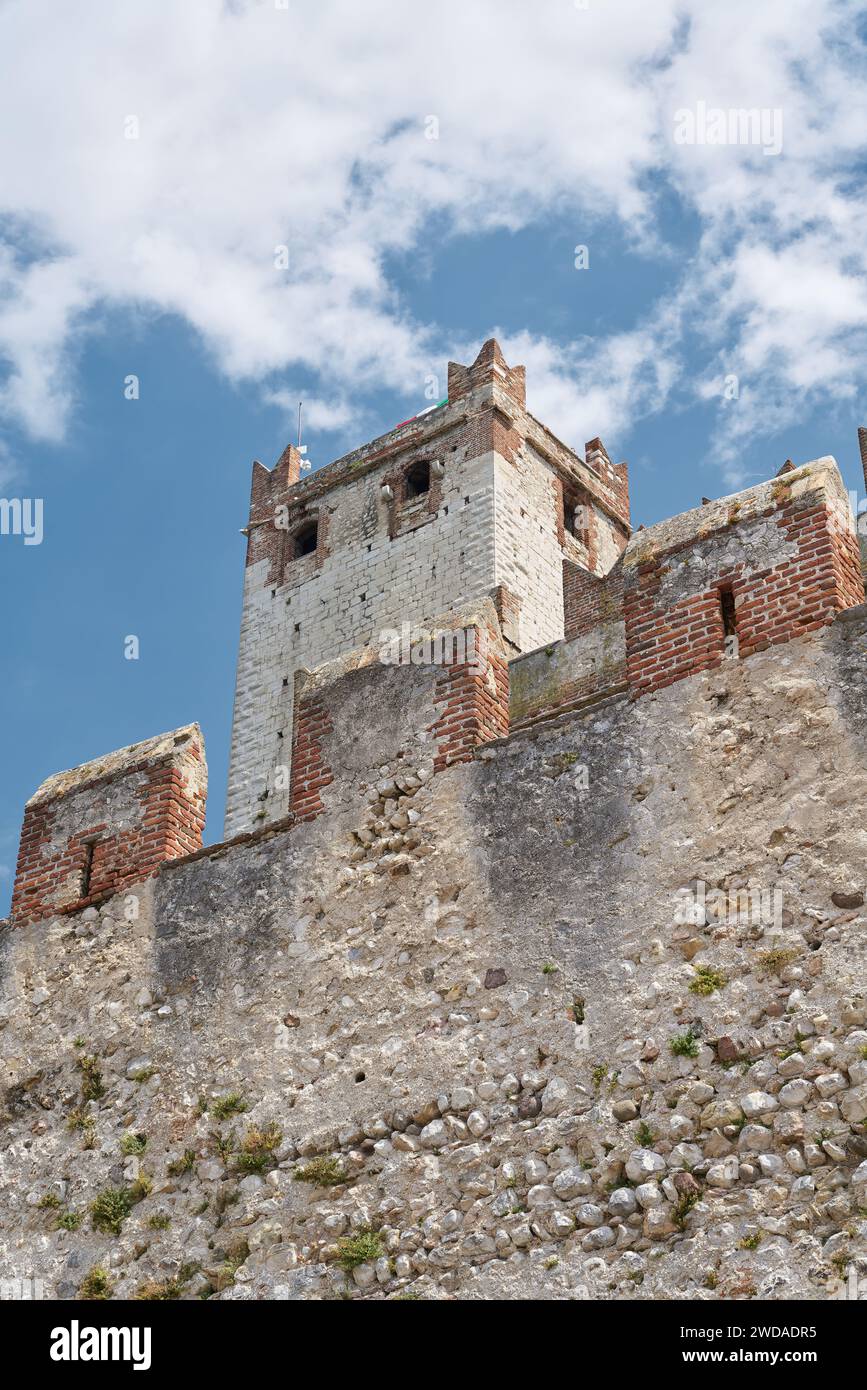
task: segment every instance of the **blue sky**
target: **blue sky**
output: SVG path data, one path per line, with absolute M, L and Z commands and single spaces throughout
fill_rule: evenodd
M 509 361 L 526 363 L 529 408 L 576 448 L 598 432 L 614 458 L 630 460 L 634 524 L 652 522 L 775 473 L 784 461 L 835 454 L 848 486 L 863 495 L 855 428 L 866 421 L 863 141 L 866 131 L 861 8 L 822 2 L 727 6 L 724 16 L 690 4 L 493 4 L 427 6 L 409 28 L 395 0 L 359 9 L 342 1 L 279 12 L 273 2 L 135 6 L 71 3 L 61 11 L 13 0 L 0 9 L 0 48 L 17 56 L 0 111 L 0 496 L 44 499 L 43 544 L 0 535 L 4 649 L 0 797 L 0 916 L 7 908 L 23 804 L 45 775 L 194 719 L 204 727 L 210 772 L 208 840 L 221 837 L 251 458 L 272 464 L 294 432 L 294 402 L 306 400 L 310 458 L 319 467 L 427 405 L 425 378 L 436 374 L 444 395 L 447 358 L 468 359 L 495 332 Z M 758 143 L 677 147 L 674 114 L 701 102 L 782 112 L 782 150 L 767 156 Z M 738 374 L 738 399 L 723 399 L 724 374 Z M 139 376 L 140 399 L 123 398 L 127 374 Z M 140 659 L 124 659 L 124 638 L 139 637 Z M 275 247 L 289 247 L 289 271 L 275 268 Z M 575 246 L 588 246 L 589 269 L 575 269 Z M 138 139 L 125 138 L 130 113 L 140 124 Z

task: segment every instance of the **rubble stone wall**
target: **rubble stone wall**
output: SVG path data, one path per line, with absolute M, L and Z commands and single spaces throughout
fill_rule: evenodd
M 867 1273 L 867 838 L 862 807 L 867 789 L 867 608 L 858 606 L 820 630 L 631 701 L 624 696 L 487 743 L 469 760 L 435 772 L 431 755 L 411 741 L 397 759 L 358 722 L 351 783 L 333 783 L 322 815 L 181 858 L 101 905 L 0 930 L 0 1263 L 5 1278 L 41 1278 L 50 1296 L 78 1298 L 105 1280 L 114 1296 L 244 1298 L 825 1298 Z M 380 827 L 408 830 L 395 849 Z

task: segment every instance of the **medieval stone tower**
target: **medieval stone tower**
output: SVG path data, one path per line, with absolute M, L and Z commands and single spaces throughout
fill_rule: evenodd
M 496 341 L 489 340 L 470 367 L 449 363 L 447 401 L 302 480 L 300 454 L 290 445 L 271 472 L 254 462 L 225 831 L 227 837 L 284 818 L 290 808 L 289 777 L 296 674 L 375 641 L 382 630 L 420 623 L 486 595 L 494 600 L 508 652 L 512 657 L 564 638 L 564 591 L 581 572 L 604 576 L 622 553 L 630 534 L 626 464 L 613 465 L 598 438 L 586 445 L 586 458 L 576 454 L 526 411 L 524 367 L 509 368 Z

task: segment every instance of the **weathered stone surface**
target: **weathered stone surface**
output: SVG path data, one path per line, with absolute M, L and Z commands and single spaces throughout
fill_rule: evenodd
M 779 1103 L 776 1098 L 763 1091 L 754 1091 L 740 1097 L 741 1110 L 748 1119 L 755 1118 L 771 1113 L 779 1108 Z
M 648 1149 L 637 1149 L 630 1154 L 626 1162 L 626 1174 L 633 1182 L 637 1183 L 665 1172 L 667 1166 L 665 1160 L 660 1154 Z
M 867 1082 L 851 1090 L 840 1098 L 839 1104 L 841 1116 L 850 1124 L 859 1124 L 867 1120 Z
M 842 909 L 855 909 L 864 905 L 864 896 L 863 892 L 849 892 L 837 890 L 831 893 L 831 899 L 834 905 Z

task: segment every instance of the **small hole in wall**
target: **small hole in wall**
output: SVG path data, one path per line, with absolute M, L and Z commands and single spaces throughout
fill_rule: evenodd
M 356 1083 L 360 1083 L 366 1081 L 366 1075 L 364 1071 L 358 1071 L 355 1075 L 354 1079 Z
M 294 629 L 295 633 L 300 633 L 301 629 L 301 624 L 299 623 L 294 624 Z
M 448 505 L 446 505 L 443 509 L 444 514 L 447 515 L 449 510 Z
M 361 593 L 360 596 L 360 601 L 362 602 L 366 601 L 367 596 L 366 593 Z
M 288 677 L 284 677 L 282 681 L 282 685 L 285 687 L 288 686 Z
M 81 872 L 79 897 L 83 898 L 87 897 L 90 891 L 95 845 L 95 841 L 91 840 L 85 843 L 85 857 Z
M 368 553 L 370 553 L 372 549 L 372 544 L 368 544 L 366 548 Z
M 719 597 L 724 636 L 735 636 L 737 632 L 735 600 L 733 591 L 729 588 L 720 588 Z
M 464 498 L 464 505 L 468 505 L 470 501 L 470 497 L 466 496 Z

